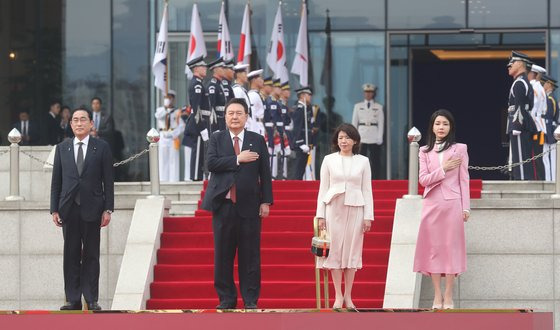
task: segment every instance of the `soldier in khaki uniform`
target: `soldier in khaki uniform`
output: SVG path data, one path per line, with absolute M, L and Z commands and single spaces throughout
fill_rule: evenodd
M 377 88 L 374 84 L 363 84 L 364 97 L 364 101 L 355 104 L 353 112 L 352 123 L 359 131 L 361 138 L 361 144 L 360 153 L 370 159 L 371 169 L 373 179 L 381 179 L 381 145 L 383 144 L 384 122 L 384 117 L 383 106 L 379 103 L 375 102 Z

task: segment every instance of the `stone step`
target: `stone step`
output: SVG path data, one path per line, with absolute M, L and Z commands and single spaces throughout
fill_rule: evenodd
M 182 182 L 172 183 L 166 182 L 164 183 L 160 183 L 160 192 L 164 193 L 180 193 L 188 191 L 190 192 L 193 191 L 200 192 L 203 187 L 203 182 Z M 147 192 L 151 192 L 151 186 L 150 182 L 115 182 L 115 192 L 121 192 L 130 191 L 135 192 L 140 191 Z
M 555 182 L 535 181 L 507 181 L 485 180 L 483 183 L 482 190 L 485 191 L 551 191 L 555 189 Z
M 543 199 L 533 198 L 488 198 L 486 199 L 475 199 L 471 200 L 471 210 L 479 208 L 482 209 L 531 209 L 556 208 L 560 208 L 560 199 L 542 198 Z
M 198 207 L 198 201 L 172 201 L 171 203 L 171 207 L 169 213 L 169 215 L 174 216 L 194 216 L 194 214 Z
M 554 192 L 555 191 L 531 190 L 520 191 L 498 190 L 494 191 L 488 190 L 483 190 L 481 193 L 481 198 L 484 199 L 549 199 Z

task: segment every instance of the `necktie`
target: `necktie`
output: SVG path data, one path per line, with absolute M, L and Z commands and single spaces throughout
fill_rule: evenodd
M 239 155 L 240 151 L 239 144 L 239 138 L 238 136 L 234 136 L 233 138 L 234 142 L 234 151 L 236 155 Z M 236 189 L 235 182 L 230 189 L 230 198 L 233 203 L 236 203 Z
M 76 163 L 78 172 L 81 177 L 81 175 L 83 170 L 84 158 L 82 146 L 83 146 L 83 142 L 78 142 L 79 147 L 78 149 L 78 153 Z M 80 205 L 81 198 L 80 197 L 80 191 L 78 186 L 78 191 L 75 197 L 74 201 L 75 201 L 77 205 Z
M 368 100 L 367 105 L 368 110 L 370 107 L 370 103 Z

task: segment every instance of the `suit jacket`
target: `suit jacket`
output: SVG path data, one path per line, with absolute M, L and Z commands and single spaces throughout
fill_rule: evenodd
M 100 221 L 103 210 L 114 210 L 114 186 L 112 157 L 109 145 L 101 140 L 90 136 L 81 176 L 78 173 L 74 153 L 73 139 L 68 139 L 58 144 L 56 148 L 53 169 L 51 188 L 50 213 L 58 212 L 63 220 L 67 219 L 68 213 L 78 191 L 82 202 L 80 207 L 82 219 L 89 222 Z
M 14 123 L 13 128 L 16 128 L 22 135 L 22 140 L 20 144 L 21 145 L 36 145 L 38 142 L 40 137 L 40 133 L 36 122 L 32 120 L 28 120 L 28 129 L 27 134 L 29 137 L 29 141 L 24 141 L 23 138 L 23 122 L 21 121 Z
M 425 188 L 423 196 L 426 197 L 429 192 L 440 185 L 444 199 L 461 199 L 463 210 L 470 210 L 470 195 L 469 184 L 468 161 L 467 144 L 456 143 L 444 152 L 442 163 L 451 158 L 461 158 L 463 163 L 457 168 L 444 173 L 439 161 L 439 155 L 434 149 L 427 153 L 423 151 L 427 149 L 426 145 L 420 148 L 419 157 L 419 183 Z
M 259 157 L 256 161 L 237 164 L 236 158 L 229 130 L 224 130 L 213 134 L 210 139 L 208 151 L 208 170 L 212 172 L 202 204 L 203 209 L 214 212 L 220 207 L 231 187 L 235 182 L 237 200 L 236 204 L 238 213 L 244 217 L 258 217 L 261 203 L 273 203 L 271 175 L 268 150 L 264 138 L 257 133 L 245 130 L 241 151 L 250 150 L 258 153 Z
M 103 139 L 108 143 L 110 147 L 112 152 L 114 152 L 114 121 L 111 115 L 107 114 L 102 110 L 100 113 L 100 121 L 97 133 L 99 138 Z
M 317 208 L 316 217 L 325 218 L 326 214 L 326 205 L 330 203 L 333 198 L 341 194 L 345 194 L 344 199 L 344 205 L 351 206 L 364 206 L 364 219 L 370 220 L 374 220 L 373 197 L 372 192 L 371 171 L 368 157 L 357 155 L 352 156 L 352 164 L 350 170 L 350 175 L 347 177 L 344 170 L 342 157 L 337 151 L 324 157 L 321 167 L 321 178 L 317 204 Z
M 41 125 L 42 131 L 41 137 L 41 141 L 43 145 L 53 145 L 53 146 L 57 144 L 61 141 L 63 133 L 58 116 L 54 117 L 54 119 L 50 112 L 45 115 L 44 120 L 45 120 Z

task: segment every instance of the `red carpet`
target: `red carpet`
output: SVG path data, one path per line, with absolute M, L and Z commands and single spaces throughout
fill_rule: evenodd
M 261 243 L 262 247 L 262 284 L 259 308 L 315 308 L 314 258 L 310 252 L 310 244 L 313 233 L 312 222 L 315 212 L 319 181 L 275 181 L 273 185 L 274 201 L 269 217 L 263 219 Z M 147 309 L 213 309 L 219 303 L 213 287 L 213 242 L 210 213 L 202 210 L 197 210 L 194 217 L 170 217 L 164 219 L 164 231 L 161 237 L 161 247 L 158 253 L 158 260 L 155 270 L 154 281 L 151 285 L 151 298 L 147 303 Z M 396 199 L 407 193 L 408 182 L 404 180 L 373 181 L 375 218 L 371 232 L 367 233 L 364 240 L 363 269 L 357 272 L 353 293 L 354 303 L 361 308 L 382 308 L 387 267 Z M 479 198 L 482 185 L 481 180 L 471 180 L 471 198 Z M 335 295 L 331 284 L 331 298 Z M 244 306 L 240 299 L 237 306 Z

